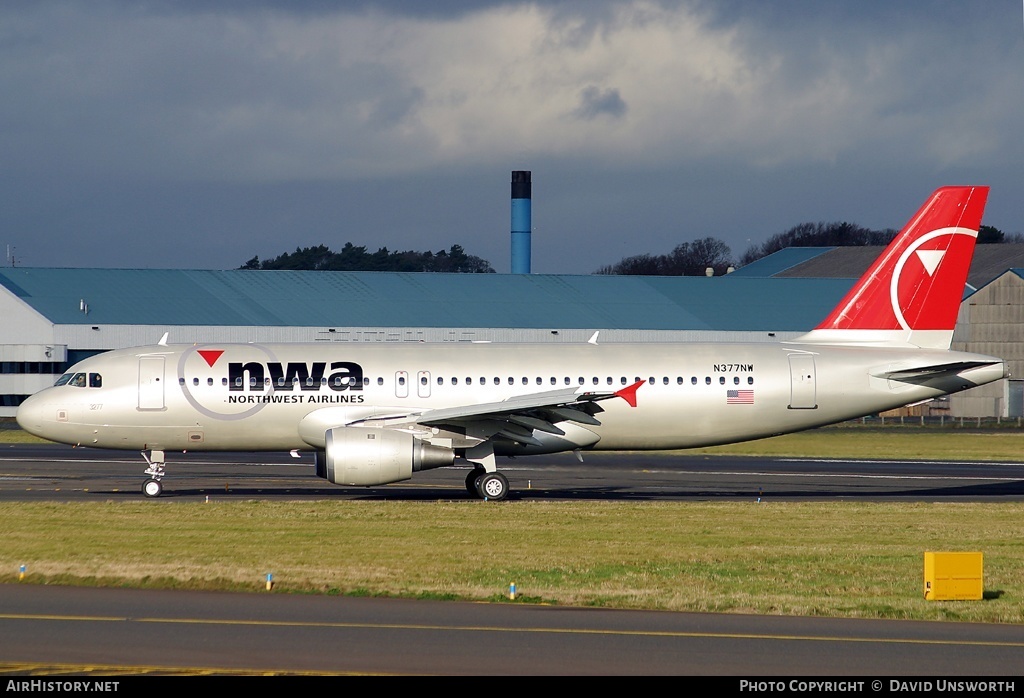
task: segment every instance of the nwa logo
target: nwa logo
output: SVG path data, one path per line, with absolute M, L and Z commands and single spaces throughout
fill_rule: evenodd
M 249 361 L 245 362 L 228 362 L 228 391 L 263 391 L 271 388 L 274 392 L 295 391 L 296 385 L 302 391 L 319 391 L 324 384 L 332 391 L 363 391 L 363 370 L 359 363 L 340 361 L 330 363 L 329 374 L 327 362 L 308 362 Z M 200 350 L 198 352 L 211 368 L 224 352 L 219 350 Z
M 363 373 L 360 365 L 350 362 L 331 362 L 330 367 L 331 372 L 324 381 L 327 366 L 327 362 L 315 362 L 311 364 L 295 362 L 271 362 L 265 363 L 253 361 L 245 363 L 230 361 L 228 368 L 229 390 L 234 391 L 254 390 L 261 391 L 270 386 L 276 391 L 291 391 L 297 386 L 304 391 L 318 391 L 323 384 L 335 391 L 361 391 L 363 387 Z

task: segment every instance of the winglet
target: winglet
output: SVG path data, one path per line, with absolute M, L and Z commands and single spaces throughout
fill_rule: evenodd
M 593 345 L 597 345 L 598 341 L 598 336 L 600 332 L 601 331 L 595 331 L 588 341 L 588 343 L 592 344 Z
M 615 395 L 624 398 L 630 406 L 635 408 L 637 405 L 637 398 L 636 396 L 638 388 L 647 381 L 639 380 L 633 384 L 616 392 Z
M 161 338 L 158 343 L 158 345 L 163 346 L 167 346 L 168 336 L 169 338 L 169 332 L 165 332 Z

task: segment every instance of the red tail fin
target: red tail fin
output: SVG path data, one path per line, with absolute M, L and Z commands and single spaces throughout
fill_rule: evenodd
M 852 343 L 896 343 L 939 348 L 949 347 L 967 277 L 988 192 L 988 187 L 957 186 L 938 188 L 837 306 L 815 330 L 796 341 Z

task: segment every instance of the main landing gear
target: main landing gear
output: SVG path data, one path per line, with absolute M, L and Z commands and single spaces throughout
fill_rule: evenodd
M 509 484 L 507 478 L 496 470 L 493 448 L 486 442 L 466 451 L 466 458 L 475 464 L 474 469 L 467 475 L 465 483 L 468 492 L 472 495 L 486 500 L 497 501 L 505 500 L 509 492 Z
M 487 500 L 500 501 L 507 497 L 509 490 L 509 484 L 507 478 L 499 472 L 488 472 L 480 467 L 476 467 L 466 476 L 466 489 L 472 495 Z
M 143 472 L 151 477 L 143 483 L 141 490 L 144 496 L 151 498 L 159 497 L 162 492 L 162 485 L 161 481 L 165 474 L 165 468 L 164 451 L 160 450 L 152 450 L 149 457 L 144 450 L 142 454 L 149 467 Z

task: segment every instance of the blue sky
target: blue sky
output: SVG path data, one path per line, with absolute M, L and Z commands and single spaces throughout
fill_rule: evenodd
M 349 2 L 20 2 L 0 4 L 0 251 L 20 266 L 229 268 L 310 245 L 437 250 L 456 244 L 509 272 L 510 171 L 533 171 L 533 272 L 583 275 L 632 254 L 668 252 L 679 243 L 710 236 L 724 240 L 737 258 L 750 246 L 799 223 L 842 220 L 873 228 L 900 227 L 932 190 L 948 183 L 992 186 L 985 222 L 1009 233 L 1024 231 L 1024 7 L 1020 1 L 693 1 L 411 2 L 376 0 Z

